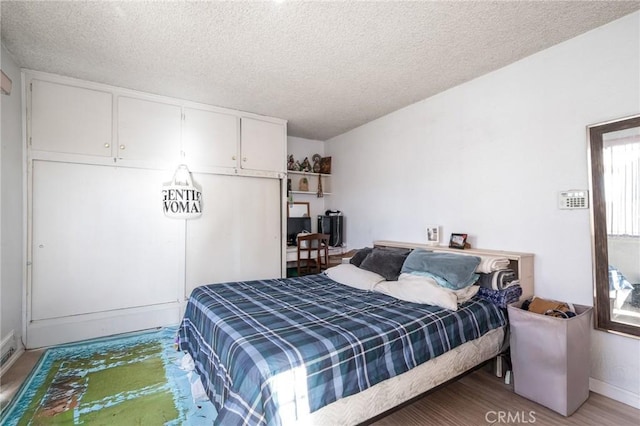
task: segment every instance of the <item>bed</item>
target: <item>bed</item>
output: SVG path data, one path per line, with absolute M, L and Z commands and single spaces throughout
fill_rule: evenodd
M 218 411 L 217 424 L 319 424 L 356 424 L 376 416 L 498 355 L 503 349 L 507 324 L 505 310 L 488 301 L 475 297 L 459 305 L 456 311 L 426 304 L 410 302 L 364 288 L 339 283 L 323 273 L 304 277 L 214 284 L 196 288 L 190 296 L 179 332 L 180 348 L 192 356 L 206 392 Z

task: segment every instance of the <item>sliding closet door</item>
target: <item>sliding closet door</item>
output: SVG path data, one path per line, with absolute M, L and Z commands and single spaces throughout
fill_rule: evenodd
M 110 311 L 141 307 L 179 301 L 182 297 L 184 277 L 184 221 L 166 218 L 162 213 L 161 196 L 162 183 L 170 178 L 166 173 L 150 170 L 42 161 L 33 161 L 32 220 L 32 273 L 30 299 L 30 321 L 44 320 Z
M 185 296 L 188 297 L 192 289 L 203 284 L 256 279 L 275 278 L 281 276 L 281 248 L 280 181 L 276 179 L 204 174 L 193 174 L 194 182 L 202 187 L 203 213 L 201 218 L 187 221 L 186 268 L 186 289 Z

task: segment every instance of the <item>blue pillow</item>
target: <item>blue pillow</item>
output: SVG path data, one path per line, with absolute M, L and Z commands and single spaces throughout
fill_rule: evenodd
M 479 275 L 474 273 L 481 260 L 479 257 L 449 253 L 430 252 L 422 249 L 416 249 L 409 254 L 402 267 L 401 273 L 407 273 L 428 276 L 434 278 L 438 284 L 444 287 L 455 290 L 462 289 L 474 284 L 478 279 Z

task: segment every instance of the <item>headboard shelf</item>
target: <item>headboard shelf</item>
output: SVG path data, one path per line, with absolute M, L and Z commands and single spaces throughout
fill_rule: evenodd
M 510 268 L 514 270 L 520 282 L 523 292 L 521 300 L 528 299 L 534 295 L 534 255 L 531 253 L 515 252 L 499 250 L 481 249 L 464 249 L 464 250 L 452 248 L 445 246 L 437 246 L 419 243 L 393 241 L 385 240 L 378 240 L 373 242 L 374 247 L 384 247 L 414 249 L 419 248 L 436 252 L 449 252 L 464 255 L 493 256 L 505 257 L 510 260 Z

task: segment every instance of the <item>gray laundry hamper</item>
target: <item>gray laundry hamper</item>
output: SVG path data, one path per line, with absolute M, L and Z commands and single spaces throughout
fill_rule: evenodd
M 590 335 L 592 327 L 592 308 L 587 306 L 574 305 L 576 316 L 568 319 L 553 317 L 520 309 L 521 302 L 508 306 L 508 313 L 511 329 L 510 340 L 514 387 L 517 394 L 547 407 L 565 416 L 573 414 L 589 397 L 590 354 Z

